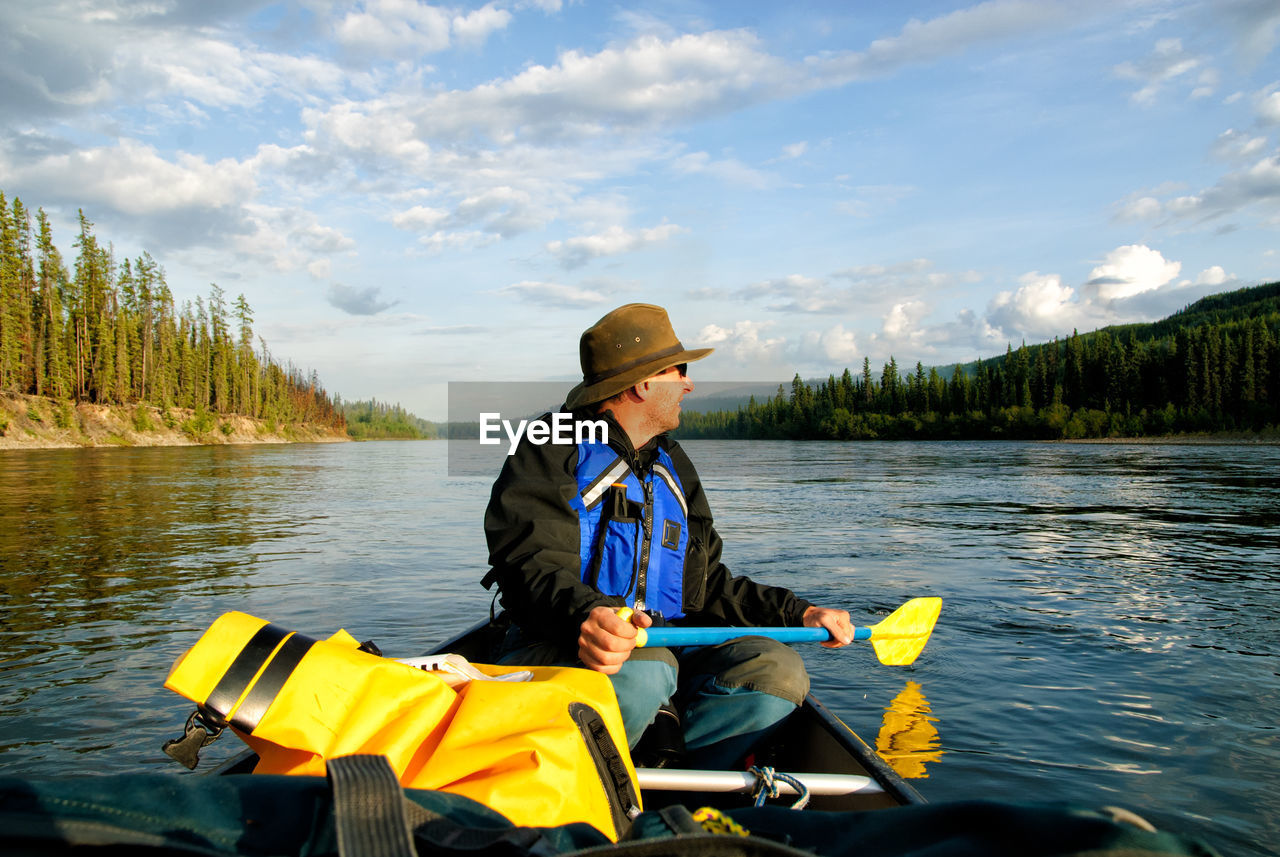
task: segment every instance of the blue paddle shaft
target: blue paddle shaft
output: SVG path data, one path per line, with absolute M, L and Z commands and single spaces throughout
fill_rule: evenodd
M 645 629 L 647 639 L 644 645 L 650 647 L 667 647 L 716 645 L 744 636 L 762 636 L 783 642 L 822 642 L 832 639 L 826 628 L 796 627 L 696 627 L 662 626 Z M 854 640 L 863 640 L 871 637 L 872 631 L 866 627 L 854 628 Z

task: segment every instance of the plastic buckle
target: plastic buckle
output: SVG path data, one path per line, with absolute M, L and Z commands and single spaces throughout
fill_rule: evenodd
M 225 727 L 225 723 L 209 723 L 201 709 L 196 709 L 188 718 L 184 728 L 184 734 L 181 738 L 168 740 L 162 746 L 163 752 L 190 770 L 194 770 L 199 762 L 199 751 L 220 737 Z

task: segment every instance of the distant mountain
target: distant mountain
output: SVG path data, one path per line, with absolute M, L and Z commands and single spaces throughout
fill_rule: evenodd
M 735 410 L 739 407 L 747 405 L 753 397 L 758 402 L 775 397 L 781 386 L 784 397 L 790 389 L 790 380 L 784 381 L 734 382 L 698 381 L 695 375 L 695 391 L 685 398 L 683 409 L 687 411 L 710 412 L 725 410 Z

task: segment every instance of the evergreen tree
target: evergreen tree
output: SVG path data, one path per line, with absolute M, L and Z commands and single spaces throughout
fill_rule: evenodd
M 1078 331 L 1073 330 L 1072 336 L 1066 342 L 1063 380 L 1064 402 L 1068 407 L 1074 409 L 1086 407 L 1086 396 L 1084 366 L 1084 352 Z
M 872 375 L 868 356 L 864 358 L 862 373 L 863 391 L 863 409 L 868 412 L 871 408 L 875 392 L 873 386 Z
M 19 330 L 19 307 L 21 300 L 18 271 L 16 228 L 10 216 L 7 200 L 0 192 L 0 391 L 16 391 L 20 384 L 21 346 Z
M 50 225 L 43 209 L 39 209 L 37 214 L 39 263 L 35 300 L 39 317 L 34 355 L 36 370 L 33 392 L 37 395 L 47 395 L 61 400 L 70 397 L 72 387 L 68 367 L 64 335 L 63 306 L 62 297 L 67 289 L 67 273 L 58 250 L 53 243 Z

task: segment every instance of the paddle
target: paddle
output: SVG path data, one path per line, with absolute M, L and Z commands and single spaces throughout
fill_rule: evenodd
M 908 665 L 914 662 L 927 642 L 941 610 L 941 597 L 923 597 L 909 600 L 882 621 L 872 626 L 855 628 L 854 640 L 871 640 L 877 658 L 885 665 Z M 830 633 L 824 628 L 798 627 L 701 627 L 662 626 L 637 630 L 637 646 L 663 647 L 718 644 L 743 636 L 764 636 L 783 642 L 818 642 L 831 640 Z M 631 615 L 625 607 L 619 614 L 624 619 Z

